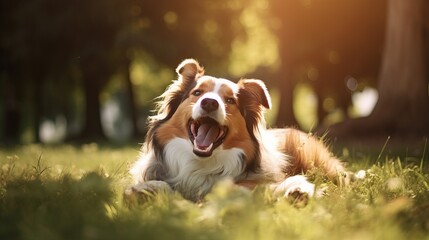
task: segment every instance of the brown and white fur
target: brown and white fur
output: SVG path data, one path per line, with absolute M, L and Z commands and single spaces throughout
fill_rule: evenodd
M 186 198 L 198 202 L 209 192 L 214 184 L 220 180 L 227 178 L 233 179 L 236 184 L 252 188 L 258 184 L 270 184 L 274 189 L 274 193 L 289 196 L 303 196 L 310 197 L 314 195 L 314 184 L 307 181 L 303 174 L 312 169 L 318 169 L 328 178 L 333 180 L 345 170 L 342 164 L 318 139 L 292 128 L 266 130 L 262 111 L 271 107 L 270 96 L 263 82 L 259 80 L 243 79 L 236 83 L 225 79 L 204 75 L 204 71 L 197 61 L 188 58 L 177 67 L 178 79 L 174 81 L 161 97 L 157 115 L 150 118 L 149 130 L 139 158 L 130 171 L 137 182 L 125 191 L 126 196 L 136 195 L 146 192 L 155 192 L 161 189 L 178 191 Z

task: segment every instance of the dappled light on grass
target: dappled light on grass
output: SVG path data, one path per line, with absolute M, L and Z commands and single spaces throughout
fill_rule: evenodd
M 295 208 L 286 199 L 274 197 L 269 188 L 261 186 L 252 191 L 237 186 L 230 180 L 219 182 L 204 202 L 196 203 L 189 202 L 176 193 L 161 193 L 136 206 L 128 207 L 122 202 L 122 192 L 129 182 L 127 162 L 131 162 L 138 152 L 133 149 L 117 149 L 95 144 L 90 144 L 83 146 L 59 146 L 55 148 L 35 145 L 1 151 L 0 156 L 0 239 L 240 239 L 318 239 L 322 236 L 327 236 L 331 239 L 421 239 L 429 234 L 429 178 L 427 157 L 423 156 L 421 163 L 407 164 L 400 158 L 377 158 L 376 164 L 349 155 L 349 169 L 367 169 L 365 178 L 350 185 L 340 187 L 325 181 L 314 173 L 309 177 L 313 179 L 319 189 L 324 189 L 323 196 L 311 200 L 305 208 Z

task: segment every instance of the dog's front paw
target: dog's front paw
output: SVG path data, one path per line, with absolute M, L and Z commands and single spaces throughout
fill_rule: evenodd
M 128 187 L 124 192 L 123 197 L 124 195 L 124 200 L 127 205 L 130 206 L 138 204 L 145 202 L 150 198 L 157 194 L 158 193 L 168 193 L 173 192 L 172 188 L 169 185 L 169 184 L 163 181 L 157 181 L 153 180 L 155 181 L 150 181 L 139 183 L 133 186 Z
M 308 203 L 310 198 L 314 196 L 315 189 L 315 185 L 307 181 L 306 177 L 299 175 L 293 176 L 288 178 L 274 188 L 274 192 L 276 196 L 280 196 L 284 197 L 293 205 L 298 208 L 306 206 Z

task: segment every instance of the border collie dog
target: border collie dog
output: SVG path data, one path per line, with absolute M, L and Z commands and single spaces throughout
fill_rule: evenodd
M 271 107 L 271 98 L 263 81 L 252 79 L 243 79 L 236 83 L 226 79 L 205 75 L 204 70 L 195 59 L 186 59 L 176 69 L 178 77 L 161 96 L 156 115 L 149 118 L 149 127 L 145 142 L 142 147 L 140 156 L 130 171 L 137 183 L 125 190 L 125 197 L 137 196 L 147 193 L 155 193 L 159 191 L 178 191 L 184 198 L 194 201 L 201 201 L 217 181 L 227 178 L 231 179 L 238 185 L 252 188 L 259 184 L 268 184 L 274 189 L 273 193 L 288 197 L 308 199 L 314 195 L 315 186 L 302 175 L 313 169 L 321 172 L 325 176 L 334 181 L 345 172 L 343 164 L 316 138 L 292 128 L 276 129 L 266 129 L 262 111 Z

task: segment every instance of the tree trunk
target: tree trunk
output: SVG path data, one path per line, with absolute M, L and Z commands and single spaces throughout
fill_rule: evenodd
M 97 140 L 106 138 L 104 132 L 102 128 L 101 119 L 101 112 L 100 95 L 103 83 L 104 83 L 107 77 L 105 73 L 106 69 L 101 66 L 102 65 L 101 61 L 97 61 L 96 58 L 91 58 L 91 61 L 85 61 L 82 67 L 84 90 L 86 107 L 85 110 L 85 125 L 84 130 L 80 138 L 87 140 Z
M 293 94 L 295 86 L 291 79 L 283 79 L 280 81 L 282 81 L 279 85 L 280 92 L 281 92 L 279 105 L 278 116 L 277 114 L 276 125 L 278 127 L 283 127 L 288 126 L 293 127 L 297 127 L 298 124 L 293 110 Z
M 373 111 L 368 117 L 351 120 L 332 127 L 330 133 L 336 136 L 348 137 L 375 135 L 392 135 L 405 137 L 418 136 L 424 136 L 429 134 L 429 111 L 428 78 L 427 68 L 428 64 L 428 42 L 424 34 L 428 34 L 426 26 L 429 18 L 425 14 L 428 5 L 427 0 L 388 0 L 387 23 L 384 51 L 378 85 L 379 99 Z
M 293 77 L 293 67 L 292 62 L 289 58 L 289 54 L 287 49 L 285 47 L 281 47 L 282 57 L 280 69 L 277 75 L 277 80 L 275 83 L 280 91 L 281 95 L 280 96 L 279 107 L 276 122 L 276 127 L 299 127 L 297 121 L 295 117 L 293 106 L 293 99 L 296 83 Z
M 133 130 L 133 136 L 131 137 L 135 138 L 140 137 L 139 135 L 138 122 L 138 116 L 136 102 L 134 93 L 134 89 L 131 80 L 130 70 L 131 62 L 128 56 L 126 56 L 124 62 L 125 60 L 124 66 L 125 64 L 125 77 L 126 83 L 125 81 L 128 99 L 128 103 L 130 108 L 130 116 L 132 124 Z
M 30 86 L 33 85 L 32 98 L 33 98 L 31 103 L 32 105 L 32 109 L 34 112 L 33 118 L 33 122 L 34 142 L 38 143 L 41 141 L 39 131 L 40 133 L 40 125 L 43 115 L 42 96 L 43 98 L 43 87 L 45 84 L 45 79 L 46 77 L 44 69 L 35 65 L 33 66 L 32 66 L 34 74 L 34 78 L 30 84 Z
M 4 82 L 2 86 L 2 91 L 1 91 L 4 103 L 5 113 L 4 124 L 3 128 L 4 134 L 4 141 L 8 143 L 14 143 L 19 141 L 20 131 L 21 116 L 20 111 L 21 96 L 19 87 L 21 80 L 19 75 L 14 71 L 9 69 L 10 71 L 8 77 L 1 80 Z

